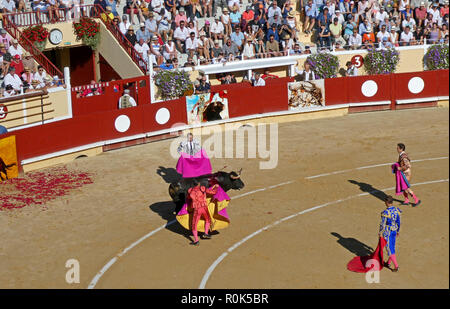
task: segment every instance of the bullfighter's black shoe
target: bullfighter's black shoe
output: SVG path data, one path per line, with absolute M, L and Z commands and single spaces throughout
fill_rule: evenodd
M 395 267 L 397 268 L 392 269 L 392 272 L 398 272 L 399 268 L 400 267 Z
M 421 204 L 421 200 L 417 201 L 419 202 L 413 204 L 412 207 L 415 207 Z
M 400 204 L 403 205 L 408 205 L 411 203 L 404 201 Z
M 191 242 L 190 244 L 194 246 L 199 246 L 199 241 L 195 242 Z
M 203 234 L 202 237 L 202 239 L 211 239 L 211 236 L 208 234 Z

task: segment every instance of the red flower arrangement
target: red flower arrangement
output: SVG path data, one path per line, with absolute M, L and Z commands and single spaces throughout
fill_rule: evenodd
M 100 24 L 94 20 L 86 17 L 82 17 L 78 22 L 73 22 L 74 31 L 77 40 L 82 40 L 84 44 L 90 46 L 94 50 L 96 49 L 98 44 L 100 41 Z
M 41 25 L 37 25 L 35 26 L 31 26 L 22 31 L 22 34 L 19 41 L 22 46 L 26 46 L 30 43 L 26 40 L 27 39 L 32 43 L 41 51 L 44 50 L 49 34 L 49 30 Z

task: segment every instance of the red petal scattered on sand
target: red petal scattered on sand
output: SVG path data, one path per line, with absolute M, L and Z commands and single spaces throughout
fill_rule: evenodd
M 0 196 L 0 210 L 17 208 L 21 208 L 32 205 L 43 205 L 49 201 L 68 194 L 70 190 L 82 187 L 83 185 L 93 183 L 90 173 L 84 173 L 69 171 L 64 167 L 52 169 L 44 172 L 30 172 L 23 178 L 16 178 L 0 182 L 0 190 L 2 186 L 13 186 L 19 192 L 8 195 Z

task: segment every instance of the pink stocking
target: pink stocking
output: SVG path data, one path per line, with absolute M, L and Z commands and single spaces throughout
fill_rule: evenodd
M 396 269 L 397 267 L 398 269 L 398 264 L 396 259 L 396 255 L 394 254 L 393 254 L 389 256 L 388 264 L 390 264 L 391 260 L 392 261 Z

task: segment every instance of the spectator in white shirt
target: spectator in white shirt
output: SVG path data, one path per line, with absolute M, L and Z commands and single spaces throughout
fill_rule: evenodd
M 438 9 L 438 5 L 437 3 L 433 3 L 432 7 L 428 10 L 428 13 L 432 15 L 432 22 L 438 22 L 440 18 L 440 10 Z
M 383 24 L 381 27 L 381 29 L 377 34 L 377 40 L 380 46 L 383 40 L 383 38 L 390 38 L 390 36 L 389 32 L 386 31 L 386 25 Z
M 214 22 L 212 22 L 210 30 L 213 40 L 222 40 L 224 36 L 224 26 L 222 22 L 220 20 L 217 14 L 214 19 Z
M 45 79 L 47 76 L 46 72 L 45 72 L 43 67 L 40 65 L 39 65 L 36 72 L 33 77 L 33 80 L 35 80 L 39 82 L 39 85 L 38 85 L 40 88 L 45 87 Z
M 147 58 L 147 53 L 150 48 L 147 43 L 145 43 L 143 38 L 141 38 L 138 43 L 136 43 L 134 47 L 137 52 L 141 55 L 143 59 Z
M 412 32 L 410 32 L 410 27 L 408 26 L 406 26 L 404 30 L 401 34 L 400 39 L 400 44 L 403 46 L 409 46 L 414 40 L 414 38 Z
M 14 13 L 16 10 L 16 4 L 14 0 L 2 0 L 1 4 L 2 12 L 5 13 Z
M 346 64 L 347 69 L 346 72 L 346 76 L 358 76 L 358 70 L 354 64 L 353 65 L 351 61 L 348 61 Z
M 278 16 L 281 16 L 282 14 L 280 7 L 277 6 L 277 1 L 273 1 L 272 6 L 269 7 L 268 10 L 267 18 L 270 18 L 274 16 L 276 12 L 277 14 L 278 12 Z
M 16 73 L 15 67 L 10 67 L 9 69 L 9 73 L 5 76 L 4 81 L 5 87 L 9 85 L 11 85 L 16 92 L 20 93 L 21 89 L 21 88 L 23 85 L 22 81 L 18 75 Z
M 406 16 L 408 17 L 402 21 L 402 28 L 405 29 L 407 25 L 408 26 L 412 29 L 413 32 L 416 27 L 416 21 L 409 15 L 410 16 Z
M 186 50 L 191 58 L 192 58 L 197 51 L 199 47 L 199 41 L 195 36 L 195 32 L 191 32 L 190 35 L 190 37 L 186 39 L 185 43 L 186 45 Z
M 189 32 L 185 25 L 184 21 L 180 21 L 180 26 L 176 28 L 173 35 L 176 41 L 176 44 L 177 48 L 180 52 L 184 52 L 183 49 L 183 45 L 184 45 L 186 40 L 189 36 Z
M 375 22 L 376 24 L 380 24 L 382 22 L 387 18 L 389 18 L 389 14 L 384 10 L 384 6 L 381 6 L 380 9 L 380 11 L 375 14 Z
M 128 20 L 128 19 L 127 15 L 123 15 L 122 20 L 119 24 L 119 28 L 122 34 L 125 35 L 127 31 L 131 25 L 131 24 Z
M 356 49 L 360 49 L 360 48 L 362 44 L 362 38 L 357 29 L 355 27 L 353 30 L 353 35 L 350 36 L 348 42 L 350 46 L 350 48 L 354 50 Z
M 12 42 L 12 44 L 9 48 L 8 51 L 11 55 L 13 58 L 15 55 L 19 55 L 21 60 L 22 58 L 23 51 L 22 49 L 18 44 L 18 42 L 15 38 Z

